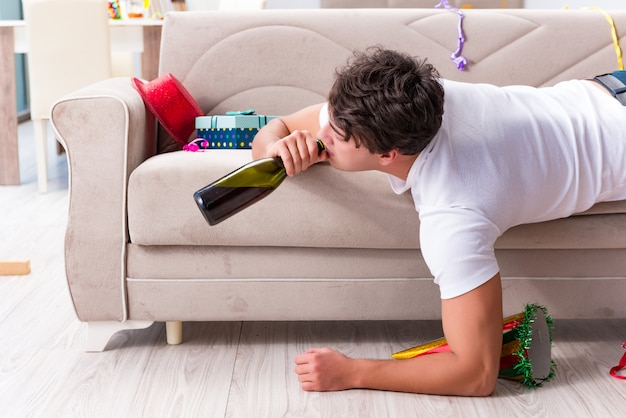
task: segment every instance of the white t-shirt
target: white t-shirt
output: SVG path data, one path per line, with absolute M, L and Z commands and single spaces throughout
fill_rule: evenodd
M 420 218 L 420 239 L 423 256 L 440 288 L 442 299 L 459 296 L 485 283 L 499 271 L 493 248 L 497 237 L 515 225 L 556 219 L 587 210 L 597 201 L 626 200 L 626 108 L 613 98 L 585 82 L 576 80 L 560 83 L 554 87 L 538 88 L 523 86 L 497 87 L 492 85 L 462 83 L 444 80 L 445 100 L 442 127 L 433 140 L 416 160 L 409 173 L 407 182 L 389 175 L 393 190 L 398 194 L 410 189 Z

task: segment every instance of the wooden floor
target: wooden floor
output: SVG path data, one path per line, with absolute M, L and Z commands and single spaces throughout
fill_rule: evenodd
M 49 193 L 40 196 L 37 191 L 31 125 L 20 124 L 21 186 L 0 186 L 0 260 L 27 259 L 31 261 L 32 273 L 24 276 L 0 276 L 0 417 L 380 417 L 620 417 L 626 414 L 626 382 L 610 377 L 609 370 L 624 353 L 620 345 L 626 338 L 626 319 L 605 321 L 556 321 L 553 357 L 558 366 L 556 378 L 539 389 L 529 390 L 515 382 L 500 380 L 494 395 L 489 398 L 440 397 L 358 390 L 333 393 L 307 393 L 300 390 L 293 368 L 293 356 L 313 346 L 330 346 L 350 355 L 386 359 L 392 352 L 440 337 L 441 329 L 437 322 L 280 322 L 184 323 L 184 344 L 177 346 L 166 346 L 163 324 L 157 323 L 149 329 L 117 333 L 104 353 L 84 353 L 86 327 L 76 320 L 64 279 L 63 244 L 68 201 L 66 160 L 51 150 Z

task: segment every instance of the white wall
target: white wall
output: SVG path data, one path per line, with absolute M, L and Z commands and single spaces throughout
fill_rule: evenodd
M 320 6 L 320 0 L 266 0 L 266 9 L 296 9 L 300 8 L 304 9 L 319 8 Z
M 626 1 L 622 0 L 524 0 L 525 8 L 534 9 L 561 9 L 567 6 L 571 9 L 578 9 L 582 7 L 599 7 L 605 10 L 619 10 L 626 9 Z M 271 9 L 316 8 L 320 8 L 320 0 L 266 0 L 266 8 Z M 433 0 L 433 6 L 437 1 Z
M 626 9 L 626 2 L 623 0 L 524 0 L 525 8 L 534 9 L 562 9 L 567 6 L 570 9 L 579 9 L 585 7 L 598 7 L 604 10 L 615 10 Z

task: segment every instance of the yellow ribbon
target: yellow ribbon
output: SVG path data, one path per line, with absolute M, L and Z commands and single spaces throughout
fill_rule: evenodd
M 619 70 L 623 70 L 624 69 L 622 57 L 622 51 L 619 43 L 619 39 L 617 35 L 617 30 L 613 19 L 607 12 L 602 9 L 598 7 L 590 7 L 588 8 L 582 8 L 582 10 L 586 10 L 597 11 L 601 12 L 609 23 L 611 27 L 611 35 L 617 58 Z

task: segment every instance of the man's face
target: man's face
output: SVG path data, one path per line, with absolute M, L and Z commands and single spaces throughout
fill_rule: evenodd
M 332 166 L 340 170 L 347 171 L 359 171 L 374 170 L 378 168 L 376 164 L 377 160 L 377 156 L 373 154 L 364 146 L 357 147 L 353 137 L 346 142 L 344 133 L 335 126 L 329 113 L 329 119 L 322 123 L 318 136 L 324 143 L 329 156 L 329 161 Z

